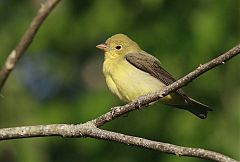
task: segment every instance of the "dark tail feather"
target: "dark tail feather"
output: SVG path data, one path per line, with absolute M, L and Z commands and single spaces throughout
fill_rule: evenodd
M 202 119 L 208 118 L 207 117 L 208 110 L 209 111 L 214 111 L 206 105 L 203 104 L 189 97 L 186 98 L 188 99 L 186 99 L 188 103 L 184 105 L 180 105 L 168 104 L 168 105 L 176 107 L 190 111 L 192 113 L 198 117 Z
M 183 107 L 181 107 L 189 111 L 197 116 L 202 119 L 208 118 L 207 117 L 208 110 L 209 111 L 214 111 L 208 107 L 208 106 L 201 103 L 189 97 L 189 105 L 187 105 Z

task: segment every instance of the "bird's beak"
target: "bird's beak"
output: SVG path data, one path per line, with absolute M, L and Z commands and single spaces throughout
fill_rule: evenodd
M 106 52 L 108 47 L 107 46 L 105 43 L 103 43 L 98 45 L 95 47 L 99 48 L 99 49 L 104 51 L 105 52 Z

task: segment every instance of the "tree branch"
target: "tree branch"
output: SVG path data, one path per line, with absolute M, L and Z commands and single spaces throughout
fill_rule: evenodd
M 29 46 L 33 40 L 38 30 L 46 18 L 53 9 L 58 3 L 61 0 L 48 0 L 44 3 L 43 3 L 38 11 L 37 15 L 35 17 L 32 21 L 29 27 L 24 34 L 17 45 L 12 51 L 9 55 L 4 64 L 0 72 L 0 92 L 6 80 L 11 72 L 14 68 L 17 62 Z
M 196 157 L 215 161 L 224 162 L 238 162 L 231 158 L 219 153 L 199 148 L 192 148 L 179 146 L 167 143 L 159 142 L 154 141 L 142 138 L 126 135 L 97 128 L 92 121 L 87 123 L 76 125 L 59 124 L 51 125 L 46 125 L 32 126 L 22 127 L 10 128 L 0 129 L 0 140 L 14 139 L 19 138 L 39 137 L 50 136 L 75 137 L 89 137 L 99 139 L 108 140 L 135 146 L 146 148 L 148 149 L 177 155 L 178 156 L 185 156 Z

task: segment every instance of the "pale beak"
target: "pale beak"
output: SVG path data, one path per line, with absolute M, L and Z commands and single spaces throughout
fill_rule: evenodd
M 100 50 L 104 50 L 102 51 L 106 52 L 108 48 L 106 44 L 104 43 L 102 44 L 100 44 L 95 47 L 99 48 Z

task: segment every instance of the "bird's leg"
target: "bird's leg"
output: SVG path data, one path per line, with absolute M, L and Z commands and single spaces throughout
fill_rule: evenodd
M 143 101 L 145 99 L 144 96 L 140 96 L 136 101 L 135 104 L 135 108 L 139 110 L 143 105 L 142 105 L 141 101 Z
M 134 104 L 135 104 L 135 108 L 139 110 L 141 106 L 141 102 L 139 98 L 138 98 Z

